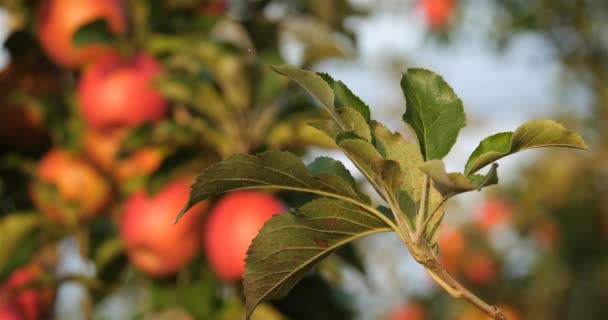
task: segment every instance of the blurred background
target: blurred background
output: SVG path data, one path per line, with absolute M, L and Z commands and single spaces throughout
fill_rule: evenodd
M 608 84 L 608 2 L 601 0 L 308 0 L 104 0 L 0 0 L 0 29 L 3 42 L 0 79 L 0 319 L 243 319 L 244 311 L 241 285 L 242 259 L 251 238 L 270 215 L 309 199 L 299 194 L 234 193 L 193 208 L 175 228 L 172 221 L 186 201 L 190 183 L 199 171 L 234 153 L 279 149 L 294 152 L 308 163 L 318 155 L 329 155 L 343 161 L 354 175 L 356 171 L 323 135 L 306 123 L 326 116 L 313 99 L 273 71 L 268 66 L 286 63 L 327 73 L 344 82 L 371 107 L 373 116 L 395 130 L 407 132 L 401 118 L 406 106 L 398 81 L 408 67 L 425 67 L 442 75 L 464 102 L 468 125 L 445 161 L 449 170 L 459 172 L 481 138 L 500 131 L 511 131 L 527 119 L 550 118 L 581 132 L 590 148 L 589 152 L 556 149 L 531 151 L 499 161 L 501 185 L 450 200 L 439 243 L 441 259 L 448 270 L 481 298 L 504 309 L 510 319 L 605 319 L 608 315 Z M 260 306 L 253 319 L 376 319 L 399 320 L 442 319 L 487 319 L 472 307 L 445 294 L 411 258 L 396 235 L 372 236 L 340 249 L 322 263 L 281 300 Z

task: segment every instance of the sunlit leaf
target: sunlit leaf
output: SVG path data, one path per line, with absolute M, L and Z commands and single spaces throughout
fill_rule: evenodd
M 447 83 L 438 75 L 428 70 L 422 69 L 410 69 L 402 76 L 401 85 L 407 104 L 403 120 L 410 125 L 416 134 L 419 142 L 421 151 L 425 160 L 440 159 L 447 155 L 457 139 L 460 129 L 464 127 L 466 120 L 462 102 Z
M 567 129 L 557 122 L 550 120 L 532 120 L 518 127 L 515 132 L 506 132 L 493 135 L 482 140 L 479 145 L 470 156 L 465 167 L 465 174 L 470 174 L 501 158 L 514 153 L 528 149 L 543 147 L 565 147 L 583 149 L 588 149 L 585 143 L 578 133 Z

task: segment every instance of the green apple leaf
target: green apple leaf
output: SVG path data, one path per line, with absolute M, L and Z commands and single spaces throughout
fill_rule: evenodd
M 567 129 L 557 122 L 550 120 L 533 120 L 525 123 L 517 128 L 515 132 L 506 132 L 493 135 L 482 140 L 479 145 L 470 156 L 465 166 L 465 174 L 470 174 L 501 158 L 517 152 L 532 148 L 547 147 L 563 147 L 583 149 L 588 149 L 585 143 L 578 133 Z
M 86 24 L 79 28 L 74 34 L 72 38 L 72 43 L 77 47 L 83 46 L 91 44 L 109 44 L 113 42 L 114 38 L 112 33 L 106 20 L 104 19 L 98 19 L 94 21 Z
M 343 84 L 339 84 L 328 76 L 324 74 L 317 74 L 313 72 L 299 69 L 288 65 L 274 66 L 273 69 L 279 73 L 284 75 L 297 83 L 310 93 L 314 97 L 320 101 L 323 106 L 329 113 L 334 121 L 318 121 L 314 126 L 327 134 L 334 139 L 342 132 L 353 132 L 359 136 L 369 141 L 371 136 L 367 123 L 369 122 L 369 108 L 349 90 Z M 340 107 L 335 107 L 335 99 Z
M 374 147 L 373 145 L 366 141 L 361 139 L 346 139 L 339 143 L 340 147 L 366 177 L 370 183 L 374 186 L 379 193 L 385 197 L 390 197 L 386 201 L 396 203 L 392 190 L 398 189 L 402 183 L 401 170 L 398 163 L 395 161 L 385 159 Z M 388 191 L 385 194 L 384 190 Z
M 318 120 L 310 123 L 311 126 L 321 131 L 338 143 L 338 137 L 343 134 L 347 133 L 356 135 L 358 137 L 367 141 L 371 141 L 371 136 L 370 127 L 360 113 L 350 108 L 346 108 L 337 112 L 337 116 L 340 121 L 340 125 L 333 120 Z
M 340 161 L 333 159 L 329 157 L 322 156 L 317 158 L 307 166 L 311 173 L 316 176 L 322 173 L 332 173 L 337 175 L 346 181 L 354 187 L 356 185 L 356 181 L 348 170 Z
M 497 168 L 498 164 L 494 164 L 486 175 L 478 175 L 466 176 L 461 173 L 447 173 L 444 164 L 441 160 L 430 160 L 421 165 L 420 169 L 432 179 L 434 187 L 440 192 L 443 197 L 448 198 L 458 194 L 475 190 L 480 190 L 484 187 L 498 183 Z
M 338 248 L 351 241 L 374 233 L 385 232 L 393 230 L 383 220 L 358 206 L 343 200 L 324 198 L 320 198 L 311 201 L 300 208 L 294 214 L 288 213 L 276 215 L 267 222 L 253 241 L 248 250 L 243 282 L 248 319 L 257 305 L 264 301 L 283 297 L 295 286 L 314 265 Z
M 354 109 L 362 115 L 366 122 L 370 122 L 371 118 L 371 113 L 369 107 L 358 97 L 341 81 L 336 81 L 330 76 L 324 73 L 318 73 L 319 76 L 328 83 L 333 90 L 335 97 L 334 106 L 337 111 L 341 110 L 347 107 Z
M 402 183 L 399 189 L 395 190 L 400 209 L 410 220 L 414 220 L 419 208 L 422 196 L 422 189 L 425 174 L 419 168 L 424 162 L 419 146 L 416 142 L 405 139 L 399 132 L 392 132 L 379 122 L 372 121 L 371 126 L 374 133 L 375 146 L 382 156 L 389 160 L 396 161 L 400 166 L 402 174 Z M 442 196 L 439 191 L 431 187 L 429 191 L 429 211 L 434 211 L 442 202 Z M 443 210 L 441 207 L 438 216 L 438 224 L 443 214 Z M 431 239 L 427 239 L 430 243 L 434 243 Z
M 340 123 L 337 113 L 334 107 L 334 102 L 335 96 L 333 90 L 321 76 L 313 72 L 299 69 L 290 65 L 281 65 L 279 66 L 272 66 L 273 70 L 287 77 L 300 85 L 321 103 L 323 107 L 327 110 L 337 123 Z
M 368 199 L 359 195 L 351 183 L 334 173 L 321 172 L 315 176 L 298 157 L 288 152 L 272 151 L 266 151 L 255 156 L 242 154 L 236 154 L 203 170 L 191 187 L 189 199 L 185 207 L 176 218 L 176 222 L 187 210 L 200 201 L 229 191 L 260 188 L 289 190 L 317 194 L 322 196 L 344 200 L 365 208 L 369 207 Z
M 401 85 L 406 101 L 406 111 L 403 116 L 403 120 L 410 125 L 417 136 L 424 160 L 441 159 L 447 155 L 457 139 L 460 129 L 464 127 L 466 120 L 462 102 L 447 83 L 438 75 L 428 70 L 422 69 L 409 69 L 403 74 Z

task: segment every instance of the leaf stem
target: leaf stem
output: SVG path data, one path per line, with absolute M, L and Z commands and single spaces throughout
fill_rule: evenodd
M 415 242 L 418 243 L 421 238 L 424 231 L 423 225 L 424 223 L 426 214 L 428 209 L 430 185 L 430 180 L 427 174 L 424 177 L 423 186 L 419 210 L 416 215 L 416 227 Z
M 424 232 L 427 228 L 429 224 L 440 210 L 440 209 L 450 197 L 444 197 L 434 210 L 426 218 L 419 229 L 417 229 L 416 238 L 416 242 L 419 242 L 422 238 L 424 236 Z

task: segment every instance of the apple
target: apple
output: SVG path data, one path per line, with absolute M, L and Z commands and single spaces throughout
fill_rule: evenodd
M 80 157 L 61 149 L 53 149 L 43 156 L 37 164 L 36 171 L 37 178 L 29 189 L 32 200 L 36 207 L 53 220 L 60 223 L 73 223 L 99 214 L 109 201 L 111 196 L 110 185 L 98 171 L 90 164 Z M 55 188 L 53 193 L 51 186 Z
M 173 181 L 153 196 L 147 195 L 143 190 L 132 194 L 125 202 L 120 222 L 120 234 L 130 261 L 138 268 L 147 274 L 154 276 L 163 277 L 173 274 L 189 262 L 200 249 L 200 231 L 203 214 L 207 205 L 206 202 L 199 203 L 188 211 L 178 223 L 174 225 L 174 219 L 187 201 L 190 189 L 190 182 L 184 178 Z
M 237 280 L 241 279 L 244 270 L 246 253 L 250 244 L 264 224 L 268 220 L 274 215 L 286 211 L 286 205 L 273 196 L 265 193 L 253 191 L 237 191 L 229 193 L 220 199 L 210 212 L 208 219 L 204 227 L 203 240 L 204 248 L 210 265 L 220 279 L 227 281 Z
M 23 320 L 24 317 L 20 314 L 18 310 L 14 305 L 6 303 L 2 303 L 0 300 L 0 319 L 3 320 Z
M 96 129 L 105 131 L 118 128 L 132 127 L 148 121 L 159 120 L 165 114 L 167 107 L 165 99 L 152 85 L 152 80 L 160 73 L 161 67 L 154 57 L 145 53 L 141 53 L 129 58 L 125 58 L 115 53 L 109 53 L 98 59 L 84 71 L 78 86 L 81 111 L 87 124 Z
M 395 310 L 389 315 L 388 320 L 422 320 L 426 319 L 426 311 L 423 305 L 416 303 L 411 303 L 413 304 L 408 304 L 400 308 Z
M 549 218 L 544 218 L 532 226 L 531 235 L 537 244 L 542 248 L 546 250 L 554 250 L 558 248 L 561 236 L 561 232 L 559 227 L 555 221 Z
M 445 224 L 442 228 L 438 242 L 439 248 L 439 254 L 440 260 L 446 269 L 451 273 L 457 272 L 459 262 L 466 248 L 467 240 L 462 230 L 454 226 Z
M 495 279 L 497 274 L 497 267 L 495 262 L 488 254 L 481 252 L 476 251 L 472 252 L 469 252 L 464 260 L 463 270 L 464 274 L 473 284 L 478 285 L 486 285 Z
M 109 132 L 103 132 L 90 128 L 86 128 L 83 138 L 83 147 L 86 154 L 91 160 L 105 172 L 110 173 L 119 184 L 123 184 L 136 177 L 148 175 L 155 171 L 160 165 L 162 161 L 162 155 L 159 149 L 154 147 L 145 147 L 136 151 L 128 157 L 124 159 L 118 159 L 116 155 L 126 134 L 125 130 L 117 130 Z
M 478 230 L 484 233 L 486 233 L 498 226 L 507 223 L 511 219 L 512 213 L 512 206 L 507 201 L 500 199 L 488 199 L 478 208 L 476 217 L 475 218 L 475 225 Z
M 446 26 L 450 17 L 450 16 L 454 9 L 455 0 L 421 0 L 420 4 L 422 8 L 429 25 L 432 28 L 442 28 Z
M 12 319 L 8 316 L 17 316 L 13 319 L 18 319 L 33 320 L 40 319 L 45 312 L 46 307 L 50 306 L 52 300 L 53 292 L 49 288 L 30 287 L 42 274 L 42 269 L 36 265 L 30 265 L 18 269 L 14 271 L 0 288 L 0 319 Z
M 74 34 L 80 27 L 100 19 L 105 19 L 110 30 L 115 34 L 124 34 L 127 30 L 127 24 L 122 0 L 43 0 L 38 11 L 37 31 L 40 44 L 50 58 L 56 63 L 69 68 L 74 68 L 86 62 L 94 60 L 103 54 L 114 50 L 107 45 L 99 44 L 90 44 L 79 47 L 72 43 Z

